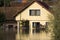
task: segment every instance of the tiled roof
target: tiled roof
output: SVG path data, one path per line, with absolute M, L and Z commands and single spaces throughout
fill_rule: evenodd
M 0 12 L 4 12 L 6 16 L 6 20 L 14 20 L 14 17 L 13 17 L 20 9 L 21 11 L 21 7 L 22 8 L 27 4 L 25 3 L 20 3 L 19 7 L 18 5 L 7 7 L 0 7 Z

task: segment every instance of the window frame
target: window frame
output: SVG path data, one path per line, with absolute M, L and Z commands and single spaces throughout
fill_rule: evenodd
M 36 25 L 37 23 L 40 24 L 40 22 L 32 22 L 32 27 L 35 28 L 36 28 Z
M 32 22 L 32 30 L 33 34 L 36 33 L 40 33 L 40 28 L 38 29 L 39 31 L 37 31 L 37 25 L 36 27 L 37 23 L 40 24 L 40 22 Z
M 30 9 L 29 12 L 29 16 L 41 16 L 40 15 L 40 9 Z M 32 11 L 36 12 L 34 13 L 36 14 L 32 15 Z M 37 12 L 38 10 L 39 12 L 39 13 Z M 38 15 L 38 14 L 39 14 L 39 15 Z

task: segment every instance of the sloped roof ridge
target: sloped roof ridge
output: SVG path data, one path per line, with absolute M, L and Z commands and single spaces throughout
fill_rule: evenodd
M 32 1 L 22 8 L 21 9 L 21 10 L 17 12 L 18 13 L 13 16 L 15 17 L 16 16 L 27 8 L 33 3 L 36 2 L 42 6 L 46 9 L 48 10 L 49 9 L 49 5 L 48 5 L 44 2 L 39 1 L 35 0 Z

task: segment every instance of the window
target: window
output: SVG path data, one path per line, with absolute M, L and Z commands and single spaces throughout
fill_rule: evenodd
M 13 28 L 13 25 L 8 25 L 9 28 Z
M 8 28 L 11 32 L 13 29 L 13 25 L 8 25 Z
M 40 16 L 40 10 L 30 10 L 30 11 L 29 15 L 32 16 Z
M 39 22 L 33 22 L 33 26 L 32 24 L 33 28 L 37 28 L 38 25 L 39 28 L 40 24 Z

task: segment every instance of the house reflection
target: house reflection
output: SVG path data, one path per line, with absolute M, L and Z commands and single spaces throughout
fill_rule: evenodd
M 24 26 L 22 28 L 22 33 L 20 33 L 20 39 L 23 40 L 49 40 L 49 38 L 45 32 L 44 32 L 46 29 L 47 25 L 45 25 L 47 24 L 43 25 L 38 22 L 36 22 L 34 23 L 33 21 L 33 25 L 31 26 L 33 26 L 32 30 L 32 34 L 31 36 L 30 30 L 31 30 L 28 26 L 24 24 Z M 27 21 L 26 23 L 28 23 Z

